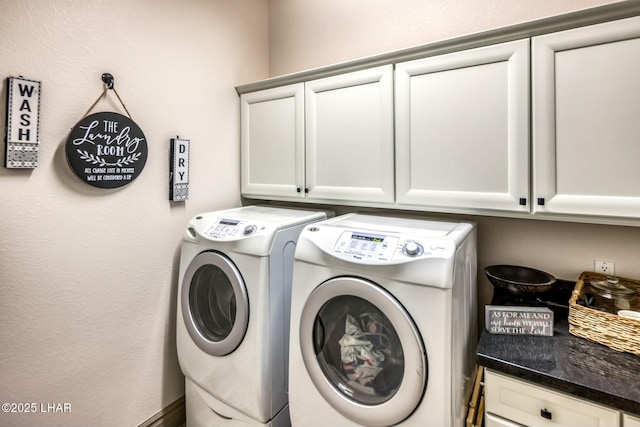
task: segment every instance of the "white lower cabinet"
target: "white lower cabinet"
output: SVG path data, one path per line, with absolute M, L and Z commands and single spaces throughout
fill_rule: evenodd
M 517 424 L 501 418 L 489 413 L 485 414 L 485 427 L 522 427 L 522 424 Z
M 485 370 L 485 410 L 487 426 L 568 427 L 621 427 L 621 414 L 618 410 L 603 406 L 561 393 L 488 370 Z

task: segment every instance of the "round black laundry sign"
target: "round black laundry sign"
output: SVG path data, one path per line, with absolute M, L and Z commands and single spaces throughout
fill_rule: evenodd
M 105 188 L 115 188 L 123 186 L 131 182 L 140 174 L 144 167 L 147 159 L 147 144 L 145 136 L 136 123 L 126 116 L 112 112 L 100 112 L 89 115 L 78 122 L 71 131 L 66 143 L 66 153 L 69 164 L 76 175 L 85 182 L 96 187 Z

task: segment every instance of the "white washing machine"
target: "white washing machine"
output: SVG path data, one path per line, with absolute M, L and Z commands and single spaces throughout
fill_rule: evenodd
M 327 218 L 325 212 L 258 206 L 247 207 L 200 214 L 190 221 L 185 233 L 181 252 L 177 312 L 177 347 L 179 363 L 185 376 L 187 427 L 214 426 L 289 426 L 287 387 L 289 318 L 292 272 L 297 237 L 305 225 Z
M 292 426 L 343 427 L 372 426 L 461 427 L 464 422 L 467 398 L 471 388 L 477 332 L 476 283 L 476 234 L 474 224 L 356 214 L 348 214 L 307 226 L 300 235 L 295 256 L 291 311 L 289 399 Z

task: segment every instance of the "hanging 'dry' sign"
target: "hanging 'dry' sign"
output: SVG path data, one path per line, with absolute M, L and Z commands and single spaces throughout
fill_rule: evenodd
M 190 140 L 182 139 L 178 137 L 171 140 L 170 167 L 170 190 L 169 199 L 176 202 L 188 200 L 189 180 L 189 154 Z
M 146 163 L 148 151 L 146 139 L 142 131 L 136 123 L 128 117 L 114 112 L 99 112 L 87 116 L 80 120 L 72 129 L 66 143 L 66 153 L 69 164 L 76 175 L 88 184 L 101 188 L 118 188 L 131 182 L 140 174 Z

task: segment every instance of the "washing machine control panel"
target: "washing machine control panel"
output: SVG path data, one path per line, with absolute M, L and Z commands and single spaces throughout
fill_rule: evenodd
M 356 231 L 343 231 L 333 248 L 333 255 L 352 262 L 375 264 L 381 264 L 407 261 L 419 258 L 443 256 L 447 256 L 452 249 L 449 242 L 419 239 L 414 236 L 406 236 L 401 234 L 393 235 L 387 235 Z
M 234 219 L 217 218 L 211 225 L 204 230 L 203 235 L 208 238 L 215 240 L 235 240 L 259 234 L 267 228 L 266 226 L 258 224 L 254 222 L 243 221 Z

